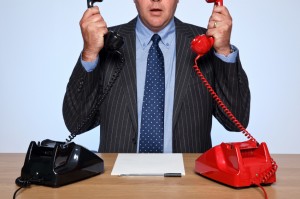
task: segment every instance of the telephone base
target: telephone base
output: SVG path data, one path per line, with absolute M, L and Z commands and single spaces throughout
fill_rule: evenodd
M 245 141 L 247 142 L 229 143 L 223 143 L 219 145 L 212 148 L 200 156 L 195 162 L 195 171 L 202 176 L 232 187 L 239 188 L 248 187 L 254 185 L 264 185 L 271 184 L 276 182 L 276 178 L 275 173 L 270 176 L 266 181 L 262 183 L 262 180 L 265 176 L 272 168 L 272 163 L 271 158 L 269 152 L 265 143 L 261 143 L 258 147 L 254 141 Z
M 29 181 L 33 184 L 43 185 L 53 187 L 58 187 L 72 183 L 78 181 L 103 173 L 104 169 L 104 164 L 102 159 L 92 152 L 85 148 L 72 142 L 67 144 L 63 142 L 57 142 L 50 140 L 45 140 L 37 144 L 33 141 L 30 143 L 23 166 L 21 172 L 20 181 Z

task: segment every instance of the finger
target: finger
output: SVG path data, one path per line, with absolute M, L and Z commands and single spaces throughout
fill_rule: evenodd
M 91 16 L 90 17 L 80 21 L 80 26 L 83 28 L 85 28 L 91 24 L 104 23 L 105 23 L 104 19 L 103 18 L 100 14 L 96 14 Z
M 220 26 L 222 22 L 220 21 L 209 21 L 207 28 L 208 29 L 214 29 Z
M 227 19 L 225 18 L 229 18 L 219 13 L 213 13 L 210 18 L 210 21 L 219 21 L 217 22 L 222 21 Z
M 107 31 L 107 26 L 105 22 L 103 20 L 102 22 L 96 23 L 91 23 L 87 24 L 87 25 L 84 30 L 86 30 L 88 32 L 92 33 L 96 33 L 102 35 L 102 36 L 106 34 L 108 30 Z
M 93 15 L 98 14 L 100 14 L 100 11 L 98 6 L 94 6 L 94 7 L 89 8 L 85 11 L 83 15 L 82 20 L 85 20 Z
M 104 36 L 106 33 L 107 35 L 108 29 L 105 22 L 103 23 L 98 23 L 94 25 L 96 26 L 94 26 L 98 33 L 102 35 L 100 36 Z
M 96 23 L 103 22 L 104 21 L 103 17 L 99 14 L 94 14 L 96 15 L 93 15 L 84 21 L 87 23 Z
M 229 9 L 228 11 L 227 7 L 223 6 L 215 6 L 212 11 L 212 13 L 219 13 L 226 16 L 230 16 Z
M 209 29 L 216 28 L 221 21 L 222 20 L 216 17 L 211 16 L 208 22 L 207 29 Z
M 108 32 L 108 29 L 105 27 L 99 27 L 99 30 L 100 36 L 104 37 L 104 34 L 105 36 Z
M 232 19 L 230 15 L 226 15 L 226 16 L 219 13 L 213 13 L 210 18 L 208 24 L 208 28 L 214 28 L 219 27 L 222 23 L 222 25 L 226 25 L 231 26 L 232 22 Z
M 208 25 L 207 31 L 207 35 L 217 37 L 221 35 L 227 34 L 229 33 L 230 35 L 231 30 L 231 26 L 228 24 L 224 22 L 220 22 L 214 21 L 212 23 L 211 21 Z
M 216 6 L 218 7 L 214 8 L 213 12 L 210 18 L 211 21 L 231 21 L 232 19 L 232 18 L 228 11 L 226 7 L 220 6 Z M 223 8 L 218 8 L 221 7 Z
M 211 37 L 215 37 L 216 33 L 217 35 L 217 30 L 215 29 L 207 29 L 206 34 L 207 36 Z
M 231 32 L 232 27 L 232 23 L 223 21 L 219 22 L 217 21 L 213 21 L 208 24 L 208 28 L 206 29 L 211 30 L 215 30 L 214 32 L 215 34 L 213 35 L 218 34 L 228 34 L 226 33 L 230 34 Z

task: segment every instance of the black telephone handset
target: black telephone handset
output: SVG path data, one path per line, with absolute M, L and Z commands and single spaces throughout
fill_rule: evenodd
M 108 52 L 112 52 L 117 54 L 116 59 L 120 61 L 115 66 L 115 70 L 111 76 L 110 80 L 107 84 L 103 89 L 102 95 L 98 95 L 98 98 L 95 100 L 96 102 L 87 115 L 87 117 L 82 120 L 77 126 L 75 129 L 70 130 L 71 134 L 69 135 L 69 139 L 66 139 L 67 143 L 71 142 L 82 129 L 89 121 L 93 119 L 93 117 L 97 111 L 98 111 L 100 106 L 103 102 L 113 86 L 120 74 L 121 70 L 122 70 L 125 63 L 125 59 L 123 53 L 118 50 L 123 46 L 124 42 L 123 37 L 122 37 L 117 33 L 113 31 L 108 31 L 108 32 L 104 37 L 104 47 Z M 93 7 L 94 2 L 101 2 L 104 0 L 87 0 L 87 4 L 88 8 Z
M 118 49 L 120 49 L 124 43 L 124 41 L 122 37 L 118 34 L 117 33 L 112 31 L 108 31 L 108 32 L 104 37 L 104 48 L 109 51 L 118 51 Z M 89 8 L 93 7 L 95 2 L 101 2 L 104 0 L 87 0 L 87 7 Z

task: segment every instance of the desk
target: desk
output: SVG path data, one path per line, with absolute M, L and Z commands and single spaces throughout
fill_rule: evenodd
M 194 173 L 194 162 L 201 154 L 184 154 L 184 160 L 186 176 L 180 178 L 148 177 L 125 177 L 111 176 L 110 174 L 117 156 L 117 154 L 98 154 L 104 160 L 105 170 L 103 174 L 78 182 L 58 188 L 54 188 L 34 185 L 27 189 L 23 189 L 17 194 L 17 199 L 31 199 L 35 198 L 42 199 L 71 199 L 120 198 L 124 199 L 129 198 L 161 198 L 165 199 L 170 198 L 174 199 L 178 198 L 182 199 L 189 198 L 205 199 L 207 198 L 212 199 L 216 198 L 229 199 L 263 199 L 264 197 L 260 188 L 256 187 L 236 189 L 213 182 Z M 298 155 L 271 155 L 279 166 L 277 173 L 277 182 L 270 186 L 265 186 L 269 199 L 293 199 L 300 198 L 300 154 Z M 15 180 L 19 175 L 25 159 L 25 154 L 14 154 L 2 153 L 0 156 L 0 198 L 7 199 L 12 198 L 14 191 L 18 188 L 15 184 Z

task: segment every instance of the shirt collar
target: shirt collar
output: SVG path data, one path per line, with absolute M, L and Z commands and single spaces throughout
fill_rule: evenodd
M 136 26 L 136 35 L 139 42 L 143 49 L 144 50 L 151 40 L 151 38 L 155 33 L 153 32 L 145 26 L 142 22 L 138 16 Z M 161 38 L 162 43 L 166 48 L 170 48 L 170 46 L 174 43 L 175 39 L 175 25 L 174 18 L 173 18 L 166 27 L 157 33 Z

